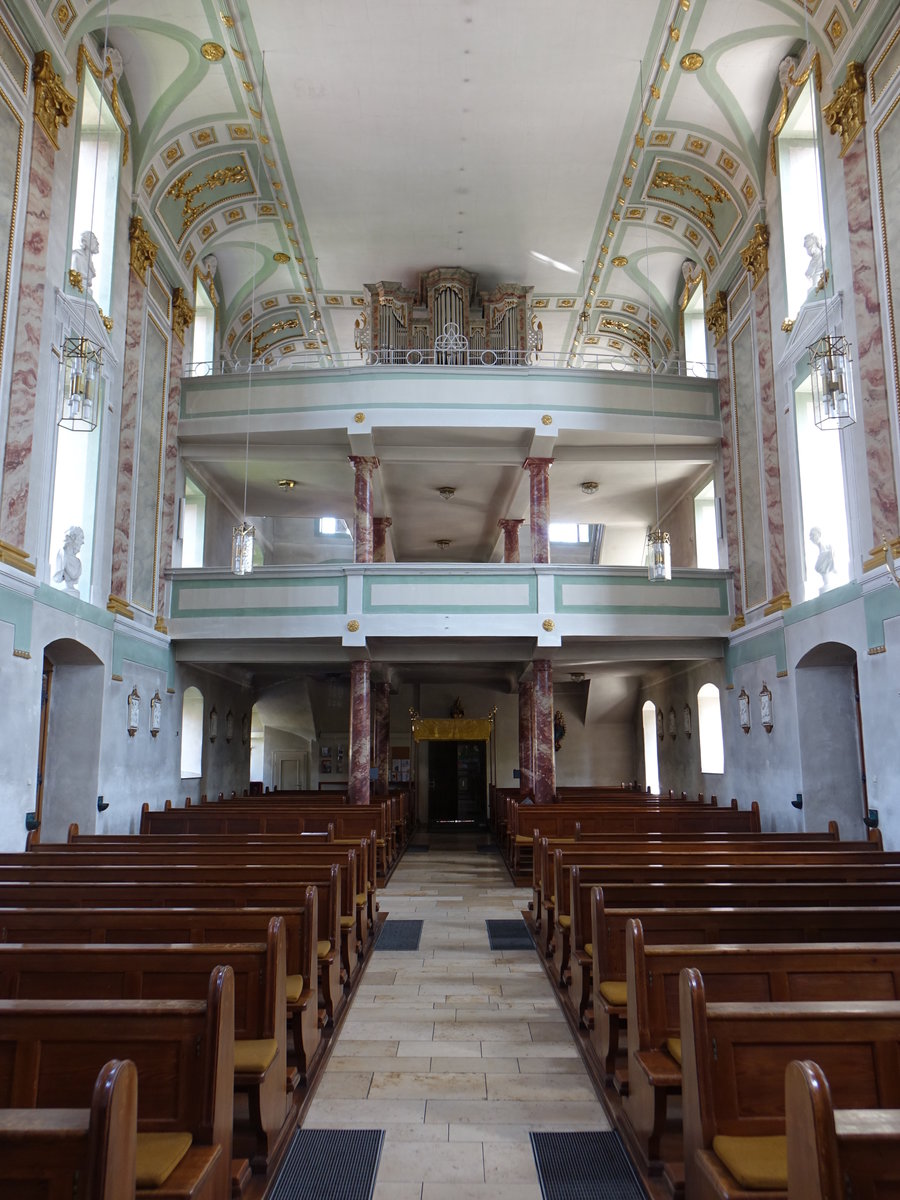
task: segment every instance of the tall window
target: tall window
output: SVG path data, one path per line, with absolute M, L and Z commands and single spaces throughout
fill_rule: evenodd
M 551 542 L 574 544 L 586 543 L 590 541 L 590 524 L 562 523 L 550 522 L 548 529 L 548 535 Z
M 788 307 L 789 314 L 796 314 L 818 282 L 824 270 L 825 234 L 816 109 L 812 80 L 811 76 L 800 91 L 778 139 L 778 154 Z
M 696 566 L 702 569 L 717 569 L 719 565 L 718 541 L 716 515 L 716 502 L 714 481 L 710 480 L 708 484 L 694 496 Z
M 809 599 L 850 580 L 850 551 L 841 439 L 841 431 L 819 429 L 814 423 L 811 384 L 808 372 L 795 387 L 794 402 L 800 486 L 801 536 L 804 552 L 804 599 Z
M 181 735 L 181 778 L 198 778 L 202 773 L 202 761 L 204 702 L 201 691 L 193 686 L 185 690 L 183 701 L 183 711 Z
M 701 768 L 702 773 L 724 773 L 724 753 L 723 730 L 719 689 L 714 684 L 706 684 L 699 688 L 697 702 Z
M 317 519 L 316 526 L 316 532 L 318 535 L 331 537 L 352 537 L 351 529 L 343 519 L 335 517 L 322 517 Z
M 648 700 L 642 707 L 642 718 L 644 751 L 645 781 L 646 785 L 654 794 L 658 794 L 660 789 L 658 759 L 656 706 Z
M 57 438 L 49 551 L 49 564 L 54 585 L 69 591 L 75 590 L 81 599 L 89 601 L 92 569 L 93 535 L 96 511 L 98 466 L 104 406 L 102 400 L 104 388 L 101 380 L 101 395 L 98 399 L 96 411 L 100 414 L 100 428 L 89 434 L 60 427 L 56 427 Z M 67 542 L 76 553 L 81 566 L 77 582 L 71 585 L 72 565 L 64 577 L 63 572 Z M 81 538 L 77 534 L 69 536 L 69 530 L 81 530 Z
M 97 247 L 95 252 L 91 246 L 91 266 L 95 273 L 90 289 L 97 304 L 106 314 L 110 312 L 117 195 L 121 149 L 121 132 L 111 110 L 89 70 L 85 70 L 78 133 L 78 144 L 71 244 L 72 252 L 78 252 L 83 245 L 84 236 L 93 233 Z M 84 285 L 86 292 L 90 281 L 85 277 Z
M 685 355 L 687 374 L 706 378 L 709 373 L 704 298 L 704 288 L 702 278 L 696 286 L 688 301 L 684 311 Z
M 215 351 L 216 310 L 208 290 L 198 276 L 195 287 L 195 314 L 193 326 L 191 375 L 201 375 L 212 374 Z
M 182 567 L 202 567 L 204 563 L 205 523 L 205 494 L 190 477 L 185 477 L 182 530 Z

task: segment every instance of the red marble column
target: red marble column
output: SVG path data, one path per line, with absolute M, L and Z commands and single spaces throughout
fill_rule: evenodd
M 555 768 L 554 749 L 552 667 L 550 660 L 535 660 L 533 664 L 534 728 L 534 783 L 535 803 L 540 804 L 552 803 L 555 792 Z
M 372 475 L 379 465 L 378 457 L 350 456 L 355 469 L 355 520 L 354 529 L 355 563 L 373 563 L 374 542 L 373 518 Z
M 129 272 L 128 302 L 123 369 L 123 383 L 118 448 L 118 461 L 110 595 L 126 603 L 128 599 L 128 563 L 131 534 L 131 520 L 136 431 L 139 409 L 139 386 L 142 350 L 142 331 L 146 286 L 143 279 L 132 267 Z
M 519 537 L 519 528 L 523 523 L 523 519 L 502 519 L 497 522 L 504 534 L 504 563 L 520 563 Z
M 724 520 L 728 552 L 729 566 L 733 573 L 735 617 L 734 626 L 739 627 L 744 625 L 742 582 L 737 504 L 736 461 L 731 410 L 732 406 L 730 364 L 727 337 L 723 335 L 716 348 L 719 403 L 722 427 L 722 459 L 724 494 Z
M 392 525 L 392 519 L 389 517 L 375 517 L 373 524 L 373 562 L 386 562 L 386 541 L 387 531 Z
M 25 202 L 23 250 L 15 333 L 11 346 L 12 369 L 0 505 L 0 540 L 19 550 L 25 550 L 31 456 L 34 434 L 42 327 L 47 279 L 47 248 L 50 223 L 55 149 L 40 123 L 35 121 L 33 125 L 31 161 Z
M 530 681 L 524 681 L 519 684 L 519 767 L 520 777 L 519 788 L 522 795 L 534 793 L 534 684 Z
M 166 632 L 165 617 L 165 572 L 172 567 L 172 555 L 175 532 L 177 444 L 177 431 L 181 397 L 181 381 L 184 353 L 184 342 L 176 333 L 171 340 L 169 378 L 165 434 L 163 494 L 162 499 L 160 553 L 162 564 L 157 583 L 157 628 L 162 632 Z
M 378 773 L 375 791 L 380 794 L 386 794 L 389 789 L 390 765 L 390 682 L 379 682 L 374 685 L 374 760 Z
M 371 665 L 368 660 L 358 660 L 351 663 L 350 708 L 349 803 L 359 805 L 370 803 L 370 671 Z
M 879 293 L 876 269 L 876 255 L 865 136 L 857 136 L 843 156 L 857 343 L 855 353 L 858 363 L 862 394 L 856 399 L 865 434 L 868 491 L 871 513 L 874 544 L 871 554 L 880 558 L 882 538 L 893 541 L 900 532 L 890 425 L 892 418 L 887 385 Z
M 537 563 L 549 563 L 549 471 L 553 460 L 549 458 L 530 458 L 522 465 L 530 472 L 530 518 L 532 549 L 532 562 Z
M 788 591 L 777 423 L 770 294 L 767 271 L 754 289 L 754 306 L 759 372 L 759 399 L 761 423 L 761 455 L 764 479 L 764 496 L 768 525 L 771 601 L 786 599 Z

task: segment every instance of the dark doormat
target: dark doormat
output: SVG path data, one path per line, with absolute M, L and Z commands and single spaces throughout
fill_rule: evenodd
M 385 1135 L 384 1130 L 354 1130 L 300 1129 L 295 1135 L 273 1188 L 268 1195 L 268 1200 L 370 1200 L 373 1193 L 376 1175 Z
M 401 920 L 388 918 L 383 925 L 375 946 L 375 951 L 418 951 L 423 925 L 423 920 Z
M 532 1132 L 530 1136 L 542 1194 L 544 1200 L 648 1200 L 617 1132 L 581 1131 L 567 1133 Z
M 406 853 L 422 853 L 430 851 L 430 845 L 416 844 L 411 844 L 406 847 Z
M 533 939 L 523 920 L 519 919 L 506 920 L 502 919 L 486 920 L 490 949 L 499 951 L 508 950 L 531 950 L 535 948 Z
M 499 851 L 499 847 L 493 843 L 487 843 L 485 844 L 480 844 L 476 846 L 476 851 L 479 853 L 490 853 Z

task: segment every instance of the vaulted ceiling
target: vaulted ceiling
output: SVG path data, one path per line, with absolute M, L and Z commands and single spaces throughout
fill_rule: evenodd
M 155 0 L 40 0 L 71 62 L 83 36 L 114 47 L 122 57 L 121 99 L 129 120 L 137 207 L 161 244 L 160 259 L 175 280 L 191 284 L 195 265 L 215 254 L 224 343 L 232 355 L 248 357 L 250 343 L 273 360 L 295 348 L 322 351 L 324 364 L 353 353 L 353 327 L 365 282 L 393 278 L 415 288 L 419 273 L 437 265 L 461 265 L 478 274 L 480 288 L 513 281 L 533 286 L 547 350 L 564 357 L 582 350 L 631 353 L 650 330 L 655 353 L 664 356 L 676 346 L 683 260 L 704 268 L 710 290 L 733 272 L 761 208 L 770 119 L 779 102 L 778 63 L 809 41 L 820 54 L 825 76 L 842 65 L 858 25 L 884 6 L 875 0 L 636 0 L 558 0 L 551 8 L 538 0 L 384 0 L 379 4 L 326 0 Z

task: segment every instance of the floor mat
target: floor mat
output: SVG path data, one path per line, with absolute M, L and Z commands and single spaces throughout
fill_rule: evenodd
M 529 950 L 534 949 L 534 941 L 524 921 L 520 919 L 507 920 L 503 919 L 489 920 L 485 922 L 487 927 L 490 949 L 495 950 Z
M 268 1200 L 370 1200 L 374 1190 L 375 1179 L 385 1135 L 384 1130 L 354 1130 L 300 1129 L 294 1137 L 276 1181 L 268 1196 Z
M 646 1200 L 646 1195 L 618 1135 L 614 1132 L 582 1131 L 567 1133 L 532 1132 L 530 1136 L 542 1194 L 544 1200 Z
M 429 845 L 417 844 L 411 844 L 406 847 L 406 852 L 419 853 L 427 852 L 431 849 Z
M 485 844 L 480 844 L 476 846 L 476 851 L 479 853 L 486 853 L 499 852 L 499 846 L 493 843 L 487 843 Z
M 423 925 L 423 920 L 401 920 L 388 918 L 382 928 L 375 945 L 375 951 L 418 951 Z

